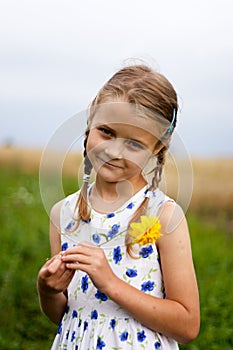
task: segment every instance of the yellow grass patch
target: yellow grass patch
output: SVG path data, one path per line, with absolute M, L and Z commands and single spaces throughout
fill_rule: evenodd
M 208 208 L 212 211 L 225 210 L 233 214 L 233 159 L 228 159 L 220 158 L 218 159 L 192 159 L 193 176 L 193 188 L 192 197 L 190 205 L 190 209 L 200 210 Z M 29 149 L 9 147 L 0 148 L 0 165 L 19 169 L 26 172 L 38 172 L 41 159 L 42 151 L 38 149 Z M 169 195 L 176 198 L 179 187 L 183 185 L 179 182 L 179 175 L 177 171 L 176 165 L 172 160 L 168 159 L 165 169 L 166 190 Z M 81 153 L 68 153 L 64 160 L 63 167 L 63 173 L 68 175 L 77 177 L 79 166 L 83 158 Z M 52 158 L 56 160 L 56 155 L 55 153 Z
M 39 149 L 19 148 L 9 147 L 0 148 L 0 165 L 8 167 L 16 168 L 26 172 L 38 172 L 43 154 L 43 150 Z M 62 170 L 64 174 L 71 175 L 76 175 L 77 171 L 78 164 L 82 161 L 82 153 L 69 153 L 64 157 L 61 153 L 57 152 L 51 152 L 50 155 L 51 164 L 50 162 L 51 169 L 58 159 L 64 158 L 64 162 L 62 165 Z M 46 154 L 48 155 L 48 151 Z

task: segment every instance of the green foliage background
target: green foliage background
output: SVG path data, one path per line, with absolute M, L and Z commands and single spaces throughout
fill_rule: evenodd
M 49 219 L 42 205 L 40 196 L 38 176 L 21 172 L 15 169 L 1 167 L 0 172 L 0 285 L 0 349 L 15 350 L 33 350 L 50 349 L 57 328 L 40 312 L 36 287 L 37 274 L 40 267 L 50 255 L 48 231 Z M 190 229 L 193 250 L 193 254 L 200 292 L 201 314 L 201 327 L 199 336 L 192 344 L 180 345 L 180 349 L 199 350 L 207 349 L 212 350 L 222 349 L 227 350 L 233 349 L 233 305 L 232 301 L 233 279 L 233 256 L 232 252 L 233 236 L 233 221 L 223 212 L 219 211 L 210 213 L 206 216 L 199 212 L 188 212 L 187 217 Z M 73 192 L 77 182 L 72 178 L 65 178 L 64 185 L 66 194 Z

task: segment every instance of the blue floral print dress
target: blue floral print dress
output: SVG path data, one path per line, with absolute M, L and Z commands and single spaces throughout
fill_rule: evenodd
M 178 349 L 177 343 L 172 339 L 166 337 L 147 328 L 134 319 L 122 308 L 94 286 L 87 274 L 77 270 L 68 288 L 68 302 L 66 310 L 58 329 L 51 350 L 113 350 L 162 349 L 171 350 Z M 81 222 L 76 231 L 62 235 L 62 249 L 65 250 L 83 241 L 88 241 L 101 247 L 104 251 L 110 265 L 115 274 L 127 283 L 148 294 L 161 298 L 165 296 L 158 252 L 155 244 L 140 247 L 138 253 L 139 259 L 133 259 L 127 254 L 125 244 L 125 235 L 129 220 L 145 197 L 148 187 L 144 187 L 120 208 L 114 212 L 106 214 L 101 214 L 92 209 L 90 222 Z M 74 193 L 65 199 L 61 210 L 60 223 L 62 232 L 68 232 L 74 225 L 73 215 L 78 193 Z M 153 192 L 149 202 L 149 215 L 156 215 L 159 208 L 164 202 L 170 199 L 158 189 Z

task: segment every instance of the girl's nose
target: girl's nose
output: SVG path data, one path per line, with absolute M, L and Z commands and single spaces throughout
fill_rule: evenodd
M 122 139 L 113 139 L 108 141 L 107 140 L 105 147 L 105 153 L 109 158 L 110 159 L 118 159 L 123 158 L 124 144 L 124 140 Z

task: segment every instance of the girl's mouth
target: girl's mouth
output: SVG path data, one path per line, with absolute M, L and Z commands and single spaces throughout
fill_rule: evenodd
M 106 166 L 112 168 L 121 168 L 123 167 L 118 164 L 115 163 L 117 162 L 106 161 L 101 158 L 99 158 L 100 162 L 101 160 L 102 166 Z

